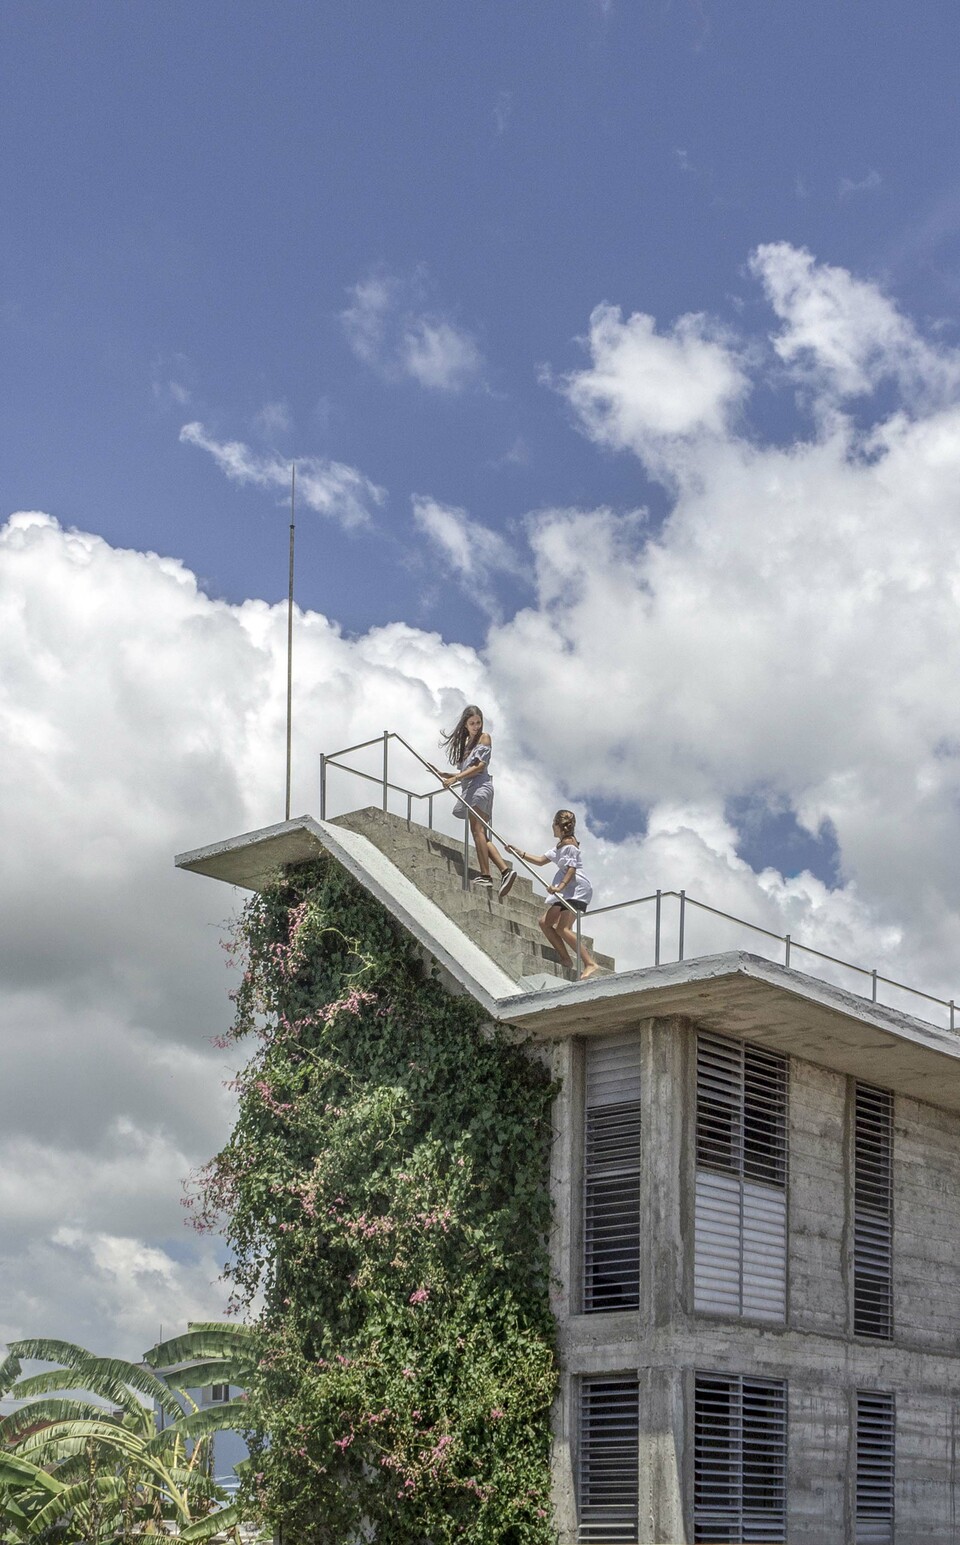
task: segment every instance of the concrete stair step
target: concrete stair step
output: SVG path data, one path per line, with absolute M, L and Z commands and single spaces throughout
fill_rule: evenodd
M 441 833 L 381 810 L 369 808 L 339 816 L 333 823 L 366 836 L 424 893 L 461 927 L 468 936 L 517 980 L 524 977 L 572 980 L 575 974 L 562 966 L 555 951 L 546 944 L 538 925 L 546 900 L 535 892 L 531 880 L 521 872 L 509 895 L 502 903 L 495 892 L 473 886 L 463 889 L 463 844 Z M 613 958 L 593 951 L 593 938 L 585 932 L 583 940 L 603 970 L 616 970 Z M 478 873 L 471 845 L 469 871 L 472 877 Z

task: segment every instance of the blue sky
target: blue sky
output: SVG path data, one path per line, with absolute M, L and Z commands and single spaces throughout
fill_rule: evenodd
M 271 824 L 283 815 L 288 476 L 296 457 L 299 494 L 293 809 L 316 812 L 317 755 L 394 727 L 430 755 L 466 700 L 482 703 L 493 735 L 499 829 L 534 849 L 559 803 L 575 806 L 599 901 L 676 889 L 768 929 L 960 1001 L 960 327 L 959 8 L 945 3 L 572 0 L 316 4 L 8 2 L 0 8 L 0 1046 L 0 1338 L 45 1333 L 136 1356 L 160 1329 L 222 1313 L 222 1244 L 183 1231 L 179 1182 L 218 1147 L 233 1118 L 223 1056 L 210 1045 L 230 1018 L 218 939 L 236 898 L 213 882 L 173 872 L 171 854 Z M 629 911 L 606 915 L 596 941 L 625 965 L 649 963 Z
M 735 326 L 766 326 L 759 297 L 743 269 L 756 243 L 782 239 L 892 286 L 909 311 L 954 333 L 959 183 L 956 5 L 704 3 L 632 5 L 553 0 L 548 4 L 264 5 L 239 3 L 40 7 L 12 2 L 3 8 L 3 436 L 0 481 L 8 508 L 40 507 L 112 541 L 183 557 L 214 595 L 279 597 L 285 588 L 285 535 L 269 494 L 227 483 L 205 455 L 177 440 L 182 422 L 200 420 L 215 439 L 349 464 L 386 492 L 375 528 L 351 536 L 329 521 L 303 520 L 299 589 L 303 603 L 330 610 L 352 631 L 398 617 L 479 644 L 487 619 L 463 593 L 439 583 L 411 521 L 410 495 L 431 496 L 501 530 L 542 505 L 665 506 L 634 458 L 596 453 L 542 374 L 579 368 L 590 311 L 603 300 L 659 319 L 702 310 Z M 473 340 L 482 362 L 460 390 L 425 386 L 408 376 L 390 382 L 354 355 L 341 320 L 353 288 L 376 274 L 391 279 L 409 309 L 446 320 Z M 757 393 L 750 413 L 763 434 L 789 435 L 792 403 Z M 522 573 L 497 581 L 507 609 L 526 598 Z M 282 421 L 256 427 L 266 404 L 283 404 Z

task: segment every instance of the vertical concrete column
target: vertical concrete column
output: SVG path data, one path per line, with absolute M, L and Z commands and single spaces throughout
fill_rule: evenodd
M 572 1280 L 573 1235 L 579 1212 L 574 1194 L 575 1178 L 582 1174 L 582 1147 L 580 1124 L 576 1119 L 582 1097 L 579 1091 L 581 1057 L 576 1043 L 570 1038 L 543 1047 L 540 1054 L 552 1078 L 561 1084 L 552 1106 L 552 1139 L 550 1173 L 552 1215 L 550 1254 L 553 1280 L 551 1284 L 551 1307 L 562 1324 L 576 1310 L 577 1286 Z
M 575 1192 L 582 1170 L 582 1122 L 577 1119 L 582 1105 L 582 1049 L 569 1037 L 541 1049 L 552 1078 L 561 1084 L 553 1103 L 550 1184 L 553 1216 L 550 1241 L 551 1281 L 551 1306 L 563 1328 L 578 1304 L 579 1283 L 573 1279 L 576 1230 L 579 1226 L 579 1209 Z M 574 1545 L 578 1528 L 573 1463 L 574 1391 L 564 1350 L 564 1337 L 560 1335 L 558 1347 L 560 1383 L 551 1415 L 552 1441 L 551 1465 L 553 1507 L 560 1545 Z
M 684 1438 L 683 1376 L 679 1369 L 668 1367 L 641 1367 L 639 1372 L 640 1425 L 639 1446 L 639 1504 L 638 1545 L 686 1545 L 682 1485 Z
M 642 1243 L 639 1326 L 639 1542 L 643 1545 L 684 1545 L 684 1454 L 685 1430 L 683 1369 L 669 1364 L 670 1350 L 684 1321 L 684 1245 L 683 1240 L 685 1153 L 687 1122 L 687 1077 L 689 1026 L 680 1018 L 646 1020 L 640 1027 L 642 1070 L 642 1153 L 640 1209 Z
M 686 1081 L 687 1051 L 690 1032 L 686 1021 L 675 1017 L 645 1021 L 640 1028 L 642 1068 L 642 1155 L 640 1209 L 642 1246 L 639 1321 L 642 1340 L 684 1319 L 683 1179 L 685 1171 L 685 1142 L 688 1119 Z

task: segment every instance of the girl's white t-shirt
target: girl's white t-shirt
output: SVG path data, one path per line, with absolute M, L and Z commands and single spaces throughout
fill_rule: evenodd
M 552 884 L 557 885 L 568 870 L 574 868 L 575 872 L 560 893 L 567 901 L 577 900 L 589 903 L 593 893 L 593 888 L 582 867 L 582 858 L 579 845 L 571 843 L 565 843 L 547 851 L 544 857 L 558 865 Z

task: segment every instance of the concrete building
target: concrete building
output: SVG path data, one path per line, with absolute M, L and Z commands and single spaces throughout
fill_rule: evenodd
M 561 1543 L 783 1542 L 799 1545 L 960 1545 L 957 1474 L 960 1427 L 960 1037 L 798 971 L 739 951 L 628 971 L 567 983 L 535 931 L 538 906 L 524 879 L 504 905 L 461 889 L 460 850 L 451 840 L 378 811 L 361 811 L 334 823 L 301 818 L 178 857 L 178 866 L 254 890 L 282 864 L 302 862 L 323 848 L 392 913 L 440 968 L 451 991 L 471 993 L 491 1017 L 534 1039 L 563 1082 L 555 1107 L 553 1255 L 562 1383 L 555 1414 L 555 1500 Z

